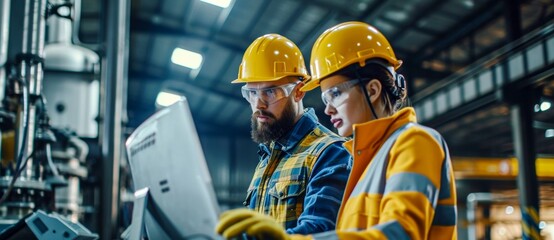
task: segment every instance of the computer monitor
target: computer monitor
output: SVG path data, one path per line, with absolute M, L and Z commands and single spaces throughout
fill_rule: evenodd
M 209 172 L 187 100 L 183 99 L 168 107 L 160 110 L 145 121 L 133 132 L 126 142 L 127 154 L 137 199 L 133 211 L 133 219 L 131 224 L 141 231 L 142 238 L 145 234 L 148 239 L 220 239 L 214 231 L 219 211 Z

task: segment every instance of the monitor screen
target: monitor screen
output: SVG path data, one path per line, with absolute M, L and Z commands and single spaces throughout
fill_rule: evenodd
M 144 226 L 149 239 L 219 239 L 214 229 L 219 212 L 217 202 L 204 155 L 186 98 L 168 107 L 160 110 L 149 118 L 137 128 L 127 140 L 126 145 L 127 153 L 135 191 L 144 188 L 149 188 L 149 197 L 145 209 Z

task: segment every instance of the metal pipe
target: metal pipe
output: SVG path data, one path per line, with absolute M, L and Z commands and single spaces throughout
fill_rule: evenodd
M 45 39 L 45 26 L 46 0 L 26 0 L 24 21 L 22 53 L 25 54 L 32 54 L 43 58 L 43 54 Z M 31 95 L 40 96 L 43 77 L 43 63 L 30 63 L 30 61 L 22 61 L 20 71 L 21 76 L 26 82 L 29 88 Z
M 491 203 L 505 202 L 509 201 L 500 195 L 487 192 L 477 192 L 468 194 L 467 199 L 466 208 L 467 206 L 466 215 L 468 223 L 468 240 L 473 240 L 477 239 L 477 234 L 476 227 L 478 204 L 486 203 L 490 204 Z
M 10 0 L 0 0 L 0 99 L 4 99 L 5 88 L 6 84 L 6 73 L 4 67 L 7 60 L 8 52 L 9 27 L 10 11 Z M 0 107 L 3 105 L 0 103 Z
M 7 60 L 8 40 L 9 27 L 10 9 L 10 0 L 0 0 L 0 68 L 3 67 Z M 0 84 L 4 85 L 4 82 L 0 82 Z
M 19 150 L 22 145 L 26 149 L 22 152 L 18 152 L 18 154 L 26 153 L 27 155 L 32 153 L 34 148 L 36 107 L 35 100 L 37 96 L 40 96 L 43 77 L 43 63 L 40 61 L 43 56 L 45 29 L 46 0 L 26 0 L 25 4 L 23 26 L 22 49 L 20 56 L 19 69 L 19 73 L 22 80 L 27 87 L 30 95 L 27 113 L 27 119 L 25 119 L 25 109 L 20 105 L 17 115 L 18 119 L 17 145 L 16 149 Z M 33 161 L 30 157 L 25 168 L 22 172 L 20 176 L 26 179 L 32 179 L 36 177 L 33 171 Z M 27 131 L 24 130 L 26 125 Z
M 1 66 L 0 67 L 0 99 L 4 99 L 5 98 L 6 82 L 7 79 L 6 74 L 5 67 Z M 3 104 L 1 100 L 0 102 L 0 108 L 4 107 L 3 106 Z M 0 145 L 1 147 L 1 143 Z
M 113 1 L 105 0 L 104 3 L 108 12 L 106 24 L 107 33 L 105 39 L 106 58 L 102 62 L 102 78 L 104 87 L 102 109 L 102 129 L 100 139 L 103 160 L 102 164 L 101 203 L 100 208 L 101 212 L 100 217 L 100 239 L 114 239 L 117 232 L 117 224 L 119 205 L 119 181 L 120 159 L 122 155 L 121 142 L 122 144 L 122 127 L 123 111 L 125 108 L 123 98 L 123 91 L 127 77 L 128 35 L 129 27 L 130 5 L 129 0 Z

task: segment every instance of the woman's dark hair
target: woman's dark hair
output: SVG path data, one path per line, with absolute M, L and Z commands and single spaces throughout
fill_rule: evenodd
M 336 73 L 336 75 L 341 75 L 346 77 L 349 79 L 356 79 L 360 78 L 364 80 L 365 83 L 373 79 L 378 79 L 382 85 L 383 90 L 381 96 L 385 104 L 385 109 L 388 113 L 393 114 L 407 105 L 407 91 L 405 87 L 397 86 L 396 79 L 386 67 L 381 64 L 373 62 L 370 62 L 363 67 L 361 67 L 357 62 Z

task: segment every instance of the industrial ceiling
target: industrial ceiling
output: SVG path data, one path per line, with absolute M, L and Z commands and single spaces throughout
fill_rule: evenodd
M 133 129 L 156 110 L 155 99 L 160 90 L 168 90 L 182 94 L 188 98 L 200 134 L 249 135 L 251 109 L 240 93 L 240 85 L 229 84 L 235 78 L 244 51 L 254 39 L 268 33 L 278 33 L 294 41 L 302 51 L 308 65 L 312 43 L 326 29 L 341 22 L 355 20 L 370 23 L 379 29 L 387 36 L 399 58 L 405 61 L 400 71 L 407 77 L 410 97 L 429 88 L 453 75 L 463 72 L 468 65 L 490 54 L 511 42 L 509 30 L 514 16 L 519 22 L 523 34 L 543 28 L 553 19 L 554 5 L 551 1 L 533 0 L 526 1 L 460 0 L 232 0 L 226 9 L 198 0 L 162 0 L 156 1 L 132 0 L 131 7 L 127 93 L 127 128 Z M 426 121 L 445 135 L 454 155 L 503 156 L 513 154 L 513 148 L 509 109 L 505 102 L 498 102 L 441 123 Z M 93 48 L 103 36 L 101 32 L 102 1 L 84 0 L 80 21 L 79 40 Z M 201 66 L 194 70 L 171 63 L 171 53 L 178 47 L 199 53 L 204 57 Z M 322 123 L 329 126 L 329 118 L 323 114 L 323 108 L 318 89 L 307 94 L 303 105 L 316 108 Z M 538 149 L 539 154 L 554 154 L 554 141 L 544 137 L 544 129 L 537 129 Z M 554 121 L 553 110 L 537 113 L 536 118 L 546 123 Z M 552 84 L 545 84 L 545 89 L 552 89 Z

